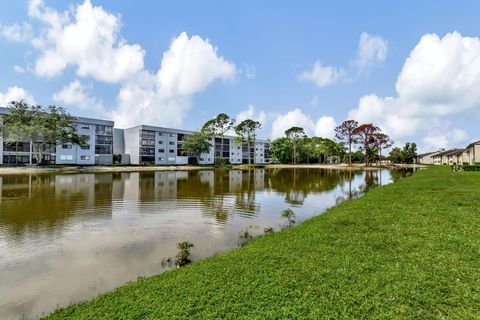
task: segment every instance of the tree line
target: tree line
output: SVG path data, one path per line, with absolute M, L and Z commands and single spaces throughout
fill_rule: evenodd
M 270 148 L 271 155 L 274 160 L 282 163 L 307 163 L 316 162 L 320 163 L 345 162 L 350 165 L 354 162 L 364 162 L 366 166 L 370 165 L 372 161 L 386 160 L 388 158 L 382 155 L 382 150 L 387 149 L 393 146 L 394 142 L 386 133 L 382 132 L 381 128 L 371 123 L 361 124 L 354 120 L 347 120 L 335 128 L 335 140 L 321 137 L 308 137 L 303 128 L 295 126 L 285 131 L 285 135 L 272 141 Z M 397 148 L 393 148 L 389 155 L 390 161 L 396 163 L 414 163 L 416 156 L 416 143 L 407 143 L 403 149 Z M 356 151 L 351 150 L 356 147 Z
M 286 130 L 284 136 L 273 140 L 270 145 L 270 153 L 272 160 L 284 163 L 319 163 L 346 162 L 350 165 L 354 162 L 365 162 L 367 166 L 373 161 L 387 159 L 381 155 L 382 150 L 392 146 L 393 142 L 387 134 L 383 133 L 379 127 L 370 123 L 360 124 L 354 120 L 347 120 L 335 128 L 335 140 L 321 137 L 308 137 L 302 127 L 294 126 Z M 47 107 L 36 105 L 30 105 L 22 101 L 13 101 L 8 105 L 9 113 L 1 117 L 0 128 L 5 144 L 17 144 L 21 142 L 29 142 L 30 148 L 30 162 L 43 163 L 43 154 L 48 147 L 55 147 L 60 144 L 69 143 L 84 145 L 88 144 L 87 137 L 77 134 L 76 119 L 66 112 L 64 108 L 52 105 Z M 229 154 L 230 150 L 224 151 L 225 133 L 233 131 L 236 135 L 234 142 L 247 148 L 248 158 L 248 163 L 252 165 L 255 161 L 255 144 L 257 132 L 261 127 L 260 122 L 250 119 L 246 119 L 237 124 L 235 119 L 224 113 L 220 113 L 216 117 L 205 122 L 199 131 L 186 136 L 182 146 L 183 152 L 193 157 L 199 162 L 201 154 L 209 153 L 212 147 L 211 139 L 217 137 L 221 139 L 219 152 L 214 149 L 214 160 L 216 164 L 228 164 L 229 156 L 224 156 L 224 152 Z M 393 163 L 413 163 L 417 155 L 416 143 L 406 143 L 404 148 L 394 148 L 390 151 L 389 158 Z M 357 147 L 357 151 L 352 151 L 352 147 Z

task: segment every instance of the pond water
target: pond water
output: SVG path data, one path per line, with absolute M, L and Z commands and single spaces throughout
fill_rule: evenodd
M 337 170 L 303 168 L 289 169 L 171 171 L 85 174 L 41 174 L 0 176 L 0 319 L 38 318 L 59 307 L 90 298 L 141 276 L 153 275 L 162 271 L 161 259 L 176 256 L 176 242 L 187 241 L 194 243 L 193 260 L 200 259 L 238 246 L 240 230 L 251 225 L 280 229 L 286 221 L 279 216 L 283 209 L 292 208 L 300 221 L 323 212 L 327 208 L 346 200 L 359 196 L 376 186 L 392 182 L 395 178 L 403 176 L 406 172 L 383 170 L 354 172 Z

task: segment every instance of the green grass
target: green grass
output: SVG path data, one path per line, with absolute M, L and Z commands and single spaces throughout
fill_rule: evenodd
M 125 285 L 110 293 L 104 294 L 93 300 L 56 311 L 49 319 L 288 319 L 355 319 L 366 318 L 377 319 L 406 318 L 431 319 L 435 318 L 462 319 L 480 318 L 480 172 L 452 173 L 450 167 L 437 167 L 423 170 L 411 177 L 371 191 L 364 197 L 340 205 L 287 231 L 258 238 L 242 248 L 197 262 L 189 266 Z

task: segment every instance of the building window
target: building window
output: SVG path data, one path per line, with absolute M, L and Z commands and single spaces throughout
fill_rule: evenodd
M 163 141 L 159 141 L 159 144 L 163 144 Z
M 158 149 L 158 153 L 164 153 L 165 151 L 165 149 Z
M 175 157 L 168 157 L 168 161 L 175 161 Z
M 175 151 L 171 149 L 169 149 L 169 153 L 174 153 Z
M 169 144 L 170 145 L 175 145 L 174 141 L 170 141 Z
M 62 149 L 72 149 L 72 145 L 70 144 L 62 144 Z
M 163 132 L 159 132 L 158 135 L 160 136 L 164 136 L 164 133 Z
M 171 134 L 170 132 L 169 137 L 174 137 L 176 135 L 172 133 Z
M 90 150 L 90 145 L 86 144 L 88 145 L 81 145 L 81 149 L 84 150 Z
M 73 160 L 73 155 L 60 155 L 60 160 L 67 161 L 69 161 Z
M 159 161 L 164 161 L 164 157 L 159 157 L 159 159 L 158 157 Z
M 80 158 L 80 160 L 90 160 L 90 156 L 82 155 Z
M 90 129 L 90 125 L 86 124 L 81 124 L 81 129 L 84 129 L 89 130 Z

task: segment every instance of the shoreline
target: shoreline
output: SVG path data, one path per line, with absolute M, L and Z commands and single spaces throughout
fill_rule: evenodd
M 57 309 L 44 319 L 125 318 L 147 317 L 160 319 L 181 318 L 230 318 L 241 315 L 257 318 L 278 318 L 297 317 L 320 318 L 415 318 L 419 315 L 442 315 L 446 317 L 457 315 L 461 318 L 470 318 L 479 312 L 476 294 L 478 290 L 477 265 L 470 261 L 475 261 L 476 250 L 458 250 L 458 242 L 478 246 L 470 241 L 477 231 L 476 226 L 478 207 L 465 190 L 478 190 L 480 184 L 476 173 L 454 173 L 442 166 L 435 166 L 410 177 L 368 192 L 365 196 L 334 206 L 321 215 L 308 219 L 288 230 L 258 237 L 245 246 L 195 262 L 183 268 L 175 269 L 122 285 L 93 299 Z M 445 243 L 445 235 L 455 240 L 450 246 Z M 449 292 L 449 298 L 456 303 L 445 303 L 445 292 Z M 440 190 L 434 187 L 439 182 L 446 186 Z M 346 305 L 364 307 L 345 310 Z
M 0 175 L 30 174 L 45 173 L 98 173 L 121 172 L 138 172 L 161 171 L 186 171 L 222 169 L 212 166 L 180 165 L 173 165 L 169 166 L 70 166 L 48 167 L 36 167 L 32 166 L 18 167 L 0 167 Z M 272 169 L 295 168 L 312 168 L 321 169 L 344 170 L 368 170 L 391 169 L 416 168 L 423 168 L 426 166 L 411 164 L 402 164 L 375 166 L 371 166 L 367 167 L 361 164 L 357 164 L 350 166 L 343 164 L 258 164 L 262 168 Z M 231 165 L 224 168 L 224 169 L 243 170 L 249 169 L 249 165 Z

